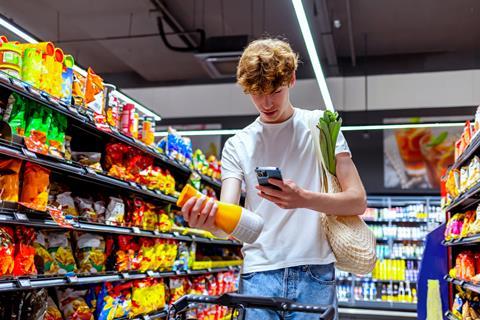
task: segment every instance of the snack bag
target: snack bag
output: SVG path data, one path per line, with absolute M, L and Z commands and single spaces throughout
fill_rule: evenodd
M 140 261 L 142 261 L 142 258 L 139 245 L 132 236 L 125 236 L 121 235 L 117 237 L 118 241 L 118 249 L 116 252 L 116 262 L 115 266 L 116 270 L 121 272 L 125 271 L 138 270 L 140 266 Z
M 150 203 L 145 203 L 143 215 L 142 228 L 146 230 L 155 230 L 155 226 L 157 225 L 158 221 L 158 219 L 155 206 Z
M 141 260 L 139 266 L 139 271 L 141 272 L 145 272 L 148 270 L 156 270 L 155 267 L 155 262 L 156 258 L 155 253 L 155 240 L 150 238 L 140 238 L 139 241 L 141 253 Z
M 72 160 L 76 161 L 85 166 L 87 166 L 99 172 L 103 172 L 103 170 L 100 162 L 101 160 L 101 153 L 97 152 L 71 152 Z
M 14 234 L 12 228 L 8 227 L 0 227 L 0 276 L 5 276 L 12 275 L 14 270 L 14 255 L 15 249 Z
M 0 158 L 0 200 L 10 202 L 18 202 L 19 198 L 19 174 L 22 162 L 22 160 L 10 158 Z
M 27 125 L 27 120 L 29 113 L 30 108 L 29 107 L 30 104 L 27 99 L 20 95 L 16 93 L 12 93 L 9 98 L 7 110 L 9 110 L 4 115 L 4 121 L 7 121 L 11 128 L 13 134 L 24 137 Z
M 67 128 L 68 122 L 66 116 L 63 115 L 56 112 L 52 113 L 52 119 L 50 127 L 48 133 L 47 138 L 47 142 L 49 150 L 49 154 L 60 158 L 64 158 L 65 152 L 65 133 Z
M 35 253 L 35 247 L 33 246 L 36 236 L 35 230 L 33 228 L 29 228 L 22 226 L 17 226 L 15 230 L 15 235 L 17 241 L 15 250 L 14 267 L 13 274 L 16 276 L 29 275 L 33 275 L 37 274 L 37 272 L 34 261 Z
M 76 208 L 74 199 L 71 194 L 71 192 L 65 192 L 58 194 L 56 198 L 57 203 L 61 206 L 61 209 L 64 214 L 65 215 L 78 216 L 78 213 Z
M 85 94 L 86 78 L 82 75 L 79 73 L 73 70 L 73 72 L 72 96 L 74 103 L 77 106 L 84 107 L 85 105 Z
M 79 266 L 79 271 L 86 273 L 93 273 L 104 272 L 106 268 L 105 267 L 106 260 L 105 249 L 105 240 L 101 235 L 88 233 L 75 233 L 77 241 L 77 259 Z
M 45 314 L 43 318 L 43 320 L 63 320 L 62 315 L 60 311 L 55 303 L 51 297 L 49 296 L 47 299 L 47 309 Z
M 73 254 L 72 248 L 70 240 L 70 232 L 49 232 L 47 236 L 48 248 L 49 252 L 55 260 L 59 267 L 58 274 L 65 274 L 69 272 L 76 272 L 77 268 Z
M 60 271 L 57 263 L 51 254 L 48 250 L 47 237 L 44 232 L 40 231 L 37 234 L 34 244 L 35 252 L 35 264 L 38 274 L 45 274 L 47 275 L 56 274 Z
M 445 231 L 445 238 L 447 241 L 453 239 L 455 239 L 459 237 L 462 231 L 465 214 L 461 213 L 456 213 L 458 214 L 453 215 L 447 223 L 447 225 Z
M 86 221 L 95 222 L 99 219 L 98 218 L 97 214 L 94 209 L 94 203 L 92 199 L 88 199 L 80 197 L 75 197 L 74 200 L 80 217 L 84 218 Z
M 87 304 L 83 297 L 87 294 L 87 290 L 79 290 L 72 288 L 66 288 L 64 289 L 57 289 L 57 296 L 59 303 L 60 309 L 62 312 L 65 319 L 74 320 L 94 320 L 93 313 L 91 309 Z
M 106 210 L 105 216 L 106 224 L 109 225 L 115 225 L 120 226 L 124 225 L 125 221 L 125 205 L 122 199 L 114 197 L 110 197 L 110 200 Z
M 87 76 L 85 92 L 85 99 L 86 107 L 93 111 L 97 114 L 103 114 L 103 109 L 105 104 L 104 89 L 103 80 L 100 76 L 96 75 L 92 69 L 88 67 L 88 72 Z
M 49 109 L 47 109 L 38 104 L 36 104 L 31 113 L 29 118 L 28 118 L 26 131 L 25 132 L 25 143 L 28 149 L 35 152 L 42 154 L 48 154 L 47 135 L 52 119 L 52 111 Z
M 35 164 L 27 162 L 25 168 L 23 179 L 23 184 L 20 202 L 23 205 L 29 208 L 40 211 L 46 211 L 46 207 L 48 202 L 49 186 L 50 185 L 49 178 L 50 172 L 49 170 Z

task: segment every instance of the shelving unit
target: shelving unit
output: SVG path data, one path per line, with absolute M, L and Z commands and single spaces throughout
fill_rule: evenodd
M 218 196 L 221 188 L 221 182 L 204 175 L 174 159 L 170 159 L 157 148 L 146 144 L 122 133 L 116 128 L 99 129 L 95 123 L 93 113 L 85 108 L 67 104 L 31 86 L 0 71 L 0 93 L 4 99 L 12 93 L 16 93 L 68 118 L 68 129 L 74 141 L 79 141 L 77 146 L 84 147 L 88 151 L 98 151 L 110 142 L 120 142 L 136 149 L 153 158 L 156 166 L 170 171 L 177 183 L 177 191 L 186 183 L 192 174 L 198 174 L 203 183 L 213 188 Z M 28 150 L 22 139 L 14 136 L 13 142 L 0 139 L 0 154 L 12 158 L 23 160 L 51 170 L 50 178 L 68 181 L 70 188 L 74 183 L 90 191 L 107 195 L 135 196 L 155 205 L 160 208 L 176 204 L 177 198 L 137 183 L 123 180 L 113 177 L 76 162 L 36 153 Z M 192 243 L 191 249 L 196 247 L 197 252 L 221 246 L 235 251 L 242 244 L 236 241 L 227 239 L 208 238 L 180 228 L 172 229 L 180 231 L 163 232 L 143 229 L 135 226 L 120 226 L 93 222 L 77 217 L 68 217 L 66 222 L 59 223 L 47 213 L 29 209 L 21 205 L 0 201 L 0 225 L 13 226 L 19 225 L 31 227 L 37 230 L 52 229 L 66 231 L 79 231 L 107 235 L 132 236 L 136 239 L 143 237 L 182 241 L 175 250 L 178 250 L 186 242 Z M 194 261 L 186 271 L 186 263 L 179 267 L 175 264 L 172 270 L 155 271 L 149 270 L 144 272 L 134 271 L 121 272 L 111 271 L 85 274 L 79 273 L 68 273 L 68 275 L 29 275 L 17 277 L 5 276 L 0 278 L 0 292 L 7 292 L 67 286 L 76 286 L 147 279 L 155 279 L 186 276 L 191 277 L 234 271 L 238 272 L 241 261 L 236 257 L 219 261 Z M 157 319 L 166 318 L 167 309 L 139 316 L 132 319 Z M 207 268 L 207 266 L 223 266 L 220 268 Z M 190 249 L 184 249 L 191 255 Z
M 132 280 L 139 280 L 149 278 L 166 278 L 174 276 L 189 276 L 204 275 L 214 273 L 238 270 L 238 267 L 232 267 L 228 268 L 221 268 L 200 270 L 178 271 L 175 272 L 171 271 L 164 272 L 148 271 L 143 273 L 139 272 L 110 272 L 103 274 L 91 274 L 85 275 L 77 274 L 69 276 L 39 276 L 21 277 L 14 279 L 4 279 L 0 280 L 0 292 L 19 290 L 25 290 L 45 288 L 72 285 L 82 285 L 109 282 Z
M 474 210 L 480 203 L 480 181 L 478 183 L 461 194 L 456 198 L 452 200 L 450 204 L 444 208 L 446 218 L 450 219 L 454 214 L 464 212 L 468 210 Z M 476 250 L 480 244 L 480 234 L 476 234 L 465 237 L 461 237 L 457 239 L 443 240 L 442 244 L 448 248 L 448 270 L 454 267 L 457 254 L 464 250 Z M 451 167 L 451 169 L 459 169 L 463 166 L 468 165 L 470 161 L 475 155 L 479 155 L 480 151 L 480 134 L 475 134 L 472 138 L 471 142 L 465 150 Z M 452 277 L 448 274 L 443 277 L 450 285 L 450 303 L 452 304 L 454 297 L 457 292 L 456 288 L 460 287 L 464 290 L 474 292 L 480 294 L 480 285 Z M 446 311 L 445 318 L 452 320 L 461 320 L 450 311 Z M 451 310 L 452 305 L 449 306 Z
M 373 279 L 371 276 L 360 277 L 350 274 L 347 277 L 337 276 L 337 293 L 340 286 L 346 286 L 350 291 L 348 300 L 339 300 L 339 307 L 344 308 L 372 309 L 372 311 L 393 312 L 401 311 L 406 313 L 415 314 L 416 310 L 416 303 L 390 301 L 382 300 L 378 290 L 384 285 L 391 285 L 408 284 L 414 288 L 416 287 L 416 281 L 405 281 Z M 390 209 L 398 207 L 403 207 L 420 204 L 427 208 L 440 208 L 440 198 L 428 196 L 368 196 L 368 207 L 379 209 Z M 389 228 L 396 227 L 421 227 L 432 229 L 439 225 L 437 212 L 426 212 L 429 216 L 425 219 L 411 218 L 394 218 L 388 219 L 382 218 L 376 219 L 369 217 L 365 217 L 365 222 L 372 227 L 381 227 L 382 225 Z M 411 261 L 418 264 L 422 257 L 416 256 L 398 256 L 393 251 L 393 246 L 399 244 L 404 243 L 419 246 L 423 246 L 424 238 L 407 238 L 381 237 L 377 239 L 378 245 L 388 246 L 391 255 L 385 255 L 384 259 L 402 260 Z M 355 299 L 355 288 L 364 290 L 363 283 L 372 283 L 376 284 L 377 299 L 371 300 L 359 299 Z

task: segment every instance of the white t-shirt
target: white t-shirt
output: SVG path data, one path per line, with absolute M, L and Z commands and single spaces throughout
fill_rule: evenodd
M 258 196 L 256 187 L 258 183 L 255 168 L 263 166 L 276 167 L 280 168 L 283 178 L 292 180 L 301 187 L 313 191 L 321 191 L 320 169 L 316 157 L 309 125 L 313 116 L 317 122 L 323 112 L 319 110 L 312 111 L 295 108 L 293 116 L 284 122 L 275 124 L 263 123 L 259 118 L 234 136 L 227 140 L 222 153 L 222 179 L 235 178 L 244 182 L 246 187 L 246 208 L 262 216 L 265 222 L 263 230 L 256 242 L 249 244 L 244 244 L 242 251 L 244 255 L 244 273 L 273 270 L 289 267 L 311 264 L 328 264 L 336 261 L 323 231 L 319 214 L 313 210 L 305 209 L 281 209 L 273 203 Z M 336 148 L 336 154 L 350 151 L 342 133 L 338 137 Z

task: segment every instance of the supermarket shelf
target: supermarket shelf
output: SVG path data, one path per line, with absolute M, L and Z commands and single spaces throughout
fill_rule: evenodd
M 442 242 L 443 245 L 448 246 L 467 245 L 479 244 L 480 242 L 480 234 L 475 235 L 462 238 L 455 239 L 449 240 L 448 241 L 444 240 Z
M 450 311 L 448 311 L 445 313 L 445 317 L 450 320 L 461 320 Z
M 360 282 L 372 282 L 391 283 L 402 283 L 400 282 L 406 283 L 415 284 L 418 282 L 416 281 L 396 280 L 384 280 L 368 278 L 363 278 L 357 277 L 356 276 L 355 281 Z
M 52 157 L 34 153 L 19 145 L 10 143 L 4 140 L 0 140 L 0 153 L 16 158 L 32 162 L 53 170 L 72 175 L 82 180 L 103 185 L 122 189 L 122 190 L 135 193 L 148 198 L 162 201 L 169 204 L 175 204 L 177 199 L 163 194 L 157 190 L 152 190 L 133 182 L 128 182 L 109 176 L 105 174 L 96 172 L 90 168 L 76 163 Z
M 470 282 L 454 278 L 451 277 L 447 275 L 444 278 L 446 281 L 459 286 L 463 288 L 464 289 L 472 291 L 478 293 L 480 293 L 480 285 L 477 285 Z
M 395 223 L 419 223 L 417 224 L 424 223 L 435 223 L 435 221 L 430 219 L 418 219 L 410 218 L 407 218 L 403 219 L 378 219 L 372 220 L 364 219 L 364 220 L 367 224 L 372 223 L 390 223 L 388 222 Z
M 380 310 L 384 309 L 389 310 L 412 311 L 417 311 L 417 304 L 415 303 L 387 302 L 389 301 L 366 301 L 356 300 L 353 302 L 339 302 L 339 307 L 357 308 L 372 309 L 376 309 Z
M 480 146 L 480 134 L 475 134 L 477 135 L 474 135 L 470 143 L 465 150 L 458 158 L 452 166 L 451 168 L 453 169 L 457 169 L 465 165 L 477 152 Z
M 452 201 L 450 205 L 449 205 L 444 209 L 448 212 L 453 213 L 468 209 L 477 204 L 480 203 L 480 182 L 462 194 Z
M 135 280 L 150 278 L 165 278 L 175 276 L 180 276 L 201 275 L 229 271 L 234 270 L 238 270 L 238 267 L 232 267 L 228 268 L 221 268 L 192 271 L 178 271 L 158 272 L 148 271 L 144 273 L 136 272 L 114 272 L 102 274 L 82 275 L 56 276 L 38 276 L 22 277 L 0 280 L 0 292 L 20 290 L 26 290 L 53 287 L 71 285 L 79 285 L 118 281 Z
M 416 242 L 424 242 L 425 239 L 421 239 L 405 238 L 394 238 L 383 237 L 379 238 L 376 238 L 376 241 L 379 242 L 387 242 L 391 240 L 391 241 L 396 242 L 403 242 L 407 241 Z
M 59 228 L 68 230 L 70 229 L 87 232 L 98 232 L 112 234 L 129 235 L 146 237 L 150 237 L 183 241 L 224 245 L 242 245 L 237 241 L 226 239 L 217 239 L 202 237 L 195 235 L 184 235 L 177 232 L 170 233 L 146 230 L 135 227 L 116 226 L 90 222 L 80 221 L 73 221 L 72 228 L 64 227 L 59 225 L 45 213 L 26 209 L 22 210 L 4 208 L 0 208 L 0 222 L 3 223 L 21 224 L 41 228 Z
M 397 311 L 383 310 L 369 309 L 351 308 L 347 308 L 341 307 L 337 309 L 341 316 L 346 315 L 348 319 L 350 315 L 354 317 L 354 319 L 360 318 L 361 319 L 411 319 L 409 318 L 417 319 L 417 313 L 410 311 Z
M 440 206 L 441 200 L 440 202 L 440 197 L 430 196 L 383 196 L 373 195 L 368 197 L 367 202 L 368 207 L 376 208 L 400 207 L 415 204 L 424 204 L 428 201 L 430 205 L 435 205 Z
M 131 318 L 128 317 L 114 318 L 114 320 L 143 320 L 158 319 L 162 319 L 167 317 L 168 316 L 168 312 L 167 307 L 166 309 L 158 311 L 148 314 L 138 316 Z
M 10 78 L 7 74 L 0 72 L 0 87 L 13 91 L 27 98 L 37 102 L 74 120 L 79 124 L 82 129 L 87 128 L 92 133 L 110 137 L 120 141 L 138 149 L 152 156 L 167 166 L 187 175 L 191 174 L 194 171 L 183 164 L 169 158 L 154 147 L 148 146 L 142 142 L 132 137 L 127 136 L 115 129 L 110 132 L 106 132 L 98 129 L 95 125 L 92 115 L 82 108 L 75 106 L 70 106 L 46 93 L 32 87 L 24 82 L 14 78 Z M 220 189 L 222 183 L 200 173 L 201 180 L 213 187 Z

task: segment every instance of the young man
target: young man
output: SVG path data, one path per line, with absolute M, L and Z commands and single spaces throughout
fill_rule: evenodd
M 334 269 L 335 258 L 324 233 L 318 212 L 335 215 L 358 215 L 364 213 L 366 206 L 366 194 L 343 135 L 339 135 L 336 147 L 337 175 L 343 192 L 335 194 L 321 193 L 321 172 L 318 164 L 310 130 L 310 121 L 318 122 L 322 112 L 294 108 L 289 98 L 289 90 L 295 86 L 298 59 L 288 43 L 275 39 L 265 39 L 252 42 L 245 50 L 239 62 L 237 73 L 237 82 L 251 98 L 260 115 L 254 122 L 227 141 L 222 154 L 222 183 L 221 201 L 238 204 L 240 198 L 242 182 L 245 183 L 247 193 L 245 207 L 251 211 L 262 216 L 265 222 L 263 230 L 256 242 L 243 246 L 244 264 L 241 282 L 242 293 L 250 295 L 285 297 L 302 303 L 336 305 Z M 216 208 L 214 202 L 202 198 L 189 200 L 182 209 L 182 213 L 191 226 L 217 232 L 214 223 Z M 269 180 L 281 190 L 258 186 L 255 168 L 261 166 L 280 167 L 284 180 Z M 248 310 L 247 319 L 278 319 L 275 313 L 263 310 Z M 313 319 L 312 314 L 294 313 L 288 319 Z

